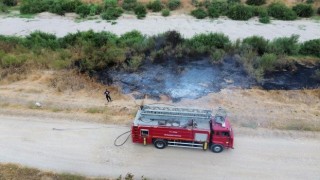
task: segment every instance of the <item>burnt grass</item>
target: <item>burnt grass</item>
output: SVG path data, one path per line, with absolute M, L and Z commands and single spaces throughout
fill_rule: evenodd
M 251 76 L 247 74 L 242 64 L 233 57 L 229 56 L 219 63 L 211 64 L 209 57 L 195 58 L 182 63 L 174 60 L 167 61 L 166 63 L 156 63 L 144 62 L 138 70 L 134 72 L 129 72 L 125 70 L 117 69 L 111 69 L 100 71 L 98 74 L 99 79 L 103 84 L 120 86 L 123 93 L 132 93 L 136 99 L 141 99 L 147 96 L 154 99 L 159 99 L 163 95 L 168 97 L 174 102 L 180 101 L 183 98 L 197 99 L 210 93 L 218 92 L 222 89 L 230 89 L 234 88 L 249 89 L 253 87 L 259 87 L 266 90 L 286 90 L 309 89 L 320 88 L 320 82 L 318 78 L 314 77 L 315 73 L 320 69 L 320 65 L 313 67 L 307 67 L 299 64 L 295 64 L 295 69 L 276 71 L 266 74 L 263 81 L 258 82 Z

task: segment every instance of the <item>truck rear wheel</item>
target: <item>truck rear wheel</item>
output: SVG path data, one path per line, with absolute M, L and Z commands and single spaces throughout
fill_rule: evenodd
M 158 149 L 164 149 L 167 145 L 166 141 L 161 139 L 156 139 L 154 142 L 154 146 Z
M 223 147 L 222 146 L 217 144 L 213 144 L 211 147 L 212 152 L 217 153 L 219 153 L 223 151 Z

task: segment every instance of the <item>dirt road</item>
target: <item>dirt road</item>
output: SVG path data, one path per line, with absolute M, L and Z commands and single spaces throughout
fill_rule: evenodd
M 270 24 L 263 24 L 259 22 L 257 18 L 253 18 L 248 21 L 236 21 L 225 18 L 199 20 L 187 15 L 175 15 L 168 17 L 163 17 L 159 15 L 148 15 L 145 19 L 141 20 L 132 15 L 124 15 L 117 20 L 115 24 L 100 19 L 83 21 L 77 22 L 73 16 L 71 17 L 67 16 L 65 17 L 56 15 L 49 13 L 40 13 L 40 14 L 31 19 L 12 17 L 0 16 L 0 34 L 5 35 L 14 35 L 18 36 L 23 35 L 27 35 L 34 31 L 41 31 L 55 34 L 58 36 L 64 36 L 69 33 L 74 33 L 78 31 L 84 31 L 92 29 L 95 31 L 109 31 L 120 35 L 133 30 L 137 30 L 147 35 L 153 35 L 165 32 L 171 30 L 179 31 L 182 35 L 188 38 L 199 33 L 218 32 L 223 33 L 228 36 L 231 40 L 235 41 L 246 37 L 255 35 L 262 36 L 268 39 L 273 39 L 279 37 L 290 36 L 295 34 L 300 36 L 299 41 L 305 41 L 315 39 L 320 37 L 320 25 L 319 21 L 302 19 L 303 20 L 287 21 L 272 20 Z
M 31 117 L 16 117 L 0 115 L 0 162 L 11 162 L 47 170 L 76 173 L 91 176 L 117 177 L 121 174 L 125 175 L 128 171 L 139 177 L 143 176 L 153 179 L 210 179 L 214 178 L 220 179 L 318 179 L 320 175 L 320 139 L 293 138 L 288 136 L 278 137 L 255 135 L 245 135 L 241 133 L 236 135 L 235 150 L 227 150 L 220 154 L 215 154 L 209 151 L 204 152 L 201 150 L 170 148 L 159 150 L 150 145 L 146 147 L 140 145 L 132 144 L 130 140 L 123 147 L 114 147 L 113 140 L 121 133 L 127 131 L 130 127 L 54 119 L 43 119 Z

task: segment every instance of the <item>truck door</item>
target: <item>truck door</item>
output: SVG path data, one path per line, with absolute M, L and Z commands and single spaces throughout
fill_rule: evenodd
M 230 137 L 230 132 L 228 131 L 215 131 L 213 139 L 213 143 L 216 144 L 220 144 L 224 146 L 225 147 L 232 147 L 232 141 Z

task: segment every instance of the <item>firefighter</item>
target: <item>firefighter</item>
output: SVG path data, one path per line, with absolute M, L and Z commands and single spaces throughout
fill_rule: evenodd
M 106 91 L 104 93 L 108 102 L 111 102 L 112 100 L 110 96 L 110 93 L 107 88 Z

